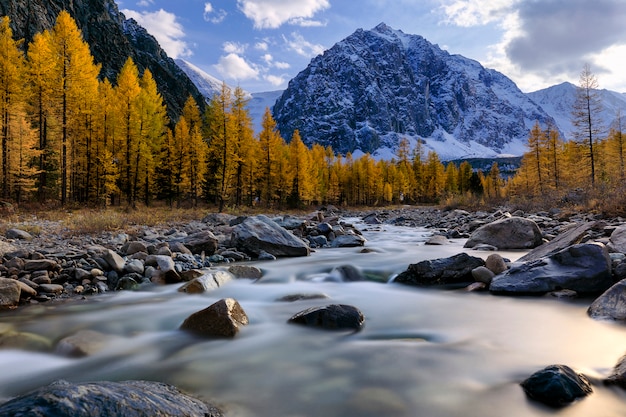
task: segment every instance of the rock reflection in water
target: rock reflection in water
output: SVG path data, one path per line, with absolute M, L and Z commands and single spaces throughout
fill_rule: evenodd
M 265 272 L 261 281 L 237 280 L 203 296 L 177 293 L 175 286 L 161 287 L 152 292 L 124 292 L 75 305 L 45 306 L 1 314 L 0 320 L 21 330 L 43 335 L 55 341 L 84 328 L 118 336 L 104 349 L 90 357 L 70 359 L 56 355 L 6 350 L 0 353 L 0 397 L 5 398 L 61 378 L 73 381 L 144 379 L 167 382 L 196 395 L 225 405 L 227 415 L 238 416 L 459 416 L 550 416 L 555 412 L 528 401 L 519 385 L 527 376 L 551 363 L 564 363 L 596 379 L 607 375 L 626 349 L 626 329 L 613 324 L 591 320 L 585 315 L 585 302 L 567 303 L 544 298 L 508 298 L 482 294 L 416 288 L 375 282 L 330 282 L 316 279 L 339 265 L 354 265 L 367 275 L 389 278 L 419 260 L 453 255 L 462 250 L 463 240 L 443 246 L 423 246 L 427 232 L 383 226 L 367 233 L 369 253 L 361 253 L 361 248 L 319 250 L 311 256 L 258 264 Z M 239 301 L 251 321 L 234 340 L 202 340 L 177 330 L 186 317 L 220 299 L 232 297 Z M 353 304 L 365 314 L 365 326 L 360 332 L 328 332 L 286 324 L 290 316 L 308 307 L 331 304 Z M 626 397 L 621 390 L 595 384 L 593 395 L 558 413 L 570 417 L 623 415 Z M 276 300 L 296 294 L 326 294 L 328 298 L 297 298 L 290 302 Z M 513 258 L 521 254 L 509 253 L 503 256 Z

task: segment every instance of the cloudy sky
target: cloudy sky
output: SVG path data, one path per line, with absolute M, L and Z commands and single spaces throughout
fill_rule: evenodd
M 304 0 L 117 0 L 118 5 L 127 17 L 133 17 L 153 35 L 171 57 L 185 59 L 230 85 L 238 85 L 251 92 L 284 89 L 288 81 L 307 66 L 311 59 L 360 28 L 370 29 L 382 22 L 407 34 L 418 34 L 453 54 L 460 54 L 479 61 L 485 66 L 500 71 L 516 82 L 522 91 L 529 92 L 567 81 L 577 84 L 582 67 L 587 63 L 598 79 L 600 87 L 626 93 L 626 0 Z

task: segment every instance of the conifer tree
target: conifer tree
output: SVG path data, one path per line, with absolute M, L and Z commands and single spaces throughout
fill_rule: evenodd
M 14 40 L 8 17 L 4 16 L 0 20 L 0 137 L 2 158 L 1 165 L 2 197 L 9 198 L 10 186 L 11 158 L 10 153 L 15 133 L 11 131 L 14 120 L 23 107 L 24 87 L 24 57 L 19 48 L 20 42 Z
M 298 207 L 311 201 L 313 188 L 313 183 L 314 179 L 311 167 L 311 156 L 307 147 L 302 141 L 298 130 L 296 128 L 289 144 L 289 168 L 292 179 L 291 196 L 291 203 L 294 207 Z
M 233 181 L 236 171 L 236 129 L 232 112 L 232 93 L 226 84 L 222 83 L 221 92 L 213 96 L 206 109 L 205 120 L 206 125 L 205 129 L 208 135 L 210 165 L 212 169 L 212 175 L 209 181 L 213 182 L 220 213 L 225 205 L 230 200 L 233 187 Z
M 57 105 L 60 111 L 61 119 L 61 205 L 65 204 L 67 199 L 68 185 L 68 176 L 70 168 L 68 158 L 68 146 L 78 141 L 82 130 L 76 125 L 83 120 L 79 117 L 85 108 L 85 102 L 97 96 L 97 77 L 101 66 L 95 64 L 87 43 L 82 39 L 82 35 L 76 24 L 67 11 L 61 11 L 51 32 L 53 52 L 58 58 L 58 66 L 53 76 L 59 82 L 59 101 Z
M 162 97 L 158 91 L 156 83 L 150 70 L 146 69 L 140 80 L 140 93 L 137 99 L 137 108 L 139 120 L 139 131 L 137 149 L 134 164 L 135 172 L 133 176 L 133 197 L 143 191 L 144 203 L 148 206 L 153 192 L 154 176 L 156 167 L 155 162 L 155 156 L 161 148 L 162 143 L 168 121 L 165 105 Z
M 37 138 L 36 134 L 31 127 L 24 113 L 16 115 L 11 121 L 11 131 L 14 132 L 14 138 L 10 155 L 11 160 L 10 165 L 11 169 L 7 180 L 11 185 L 13 197 L 18 204 L 22 202 L 24 198 L 33 192 L 35 188 L 38 172 L 35 162 L 38 157 L 40 152 L 37 148 Z
M 261 194 L 261 200 L 269 207 L 278 196 L 277 188 L 279 184 L 280 169 L 279 164 L 282 158 L 281 152 L 281 148 L 284 142 L 277 130 L 276 123 L 268 107 L 266 108 L 262 122 L 262 129 L 259 135 L 259 139 L 260 155 L 258 167 L 260 172 L 258 176 L 259 180 L 259 187 Z
M 586 149 L 585 154 L 589 167 L 589 177 L 591 186 L 595 186 L 596 176 L 596 162 L 597 157 L 594 147 L 604 131 L 600 117 L 602 109 L 602 103 L 597 91 L 598 87 L 598 82 L 596 76 L 592 73 L 589 65 L 586 63 L 580 75 L 579 84 L 576 91 L 576 98 L 572 112 L 572 122 L 575 128 L 574 133 L 574 139 L 579 143 L 584 144 Z
M 249 101 L 243 89 L 239 87 L 236 87 L 233 94 L 233 99 L 231 111 L 234 133 L 234 172 L 235 203 L 236 207 L 242 204 L 243 199 L 245 178 L 248 178 L 251 174 L 254 156 L 253 151 L 255 143 L 254 132 L 252 125 L 252 120 L 247 108 Z
M 119 117 L 118 121 L 120 128 L 120 142 L 113 145 L 114 158 L 120 161 L 120 188 L 125 195 L 129 206 L 134 206 L 135 202 L 135 197 L 133 193 L 133 185 L 135 182 L 133 178 L 135 161 L 139 152 L 140 132 L 141 127 L 138 106 L 138 102 L 141 91 L 138 70 L 131 58 L 128 58 L 118 75 L 117 80 L 116 92 Z
M 56 185 L 58 174 L 58 149 L 53 132 L 58 126 L 53 114 L 53 102 L 56 96 L 56 85 L 53 75 L 57 66 L 57 55 L 53 53 L 51 31 L 45 31 L 34 35 L 33 39 L 28 48 L 26 71 L 27 85 L 27 99 L 32 120 L 32 124 L 37 131 L 38 139 L 39 159 L 38 164 L 39 172 L 37 197 L 41 202 L 56 195 Z

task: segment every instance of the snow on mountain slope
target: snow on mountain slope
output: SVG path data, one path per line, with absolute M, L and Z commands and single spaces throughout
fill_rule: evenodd
M 559 130 L 563 133 L 565 139 L 569 140 L 573 139 L 573 135 L 574 127 L 572 123 L 572 111 L 576 97 L 576 93 L 577 87 L 573 84 L 565 82 L 551 87 L 533 92 L 527 94 L 532 100 L 543 108 L 549 115 L 553 117 Z M 626 125 L 625 121 L 626 115 L 626 95 L 608 90 L 597 90 L 603 109 L 600 119 L 606 131 L 616 127 L 617 114 L 621 111 L 622 125 L 622 130 Z
M 220 94 L 222 83 L 223 82 L 210 75 L 198 67 L 187 61 L 182 59 L 175 59 L 176 64 L 182 69 L 196 86 L 200 92 L 208 102 L 215 94 Z
M 274 106 L 273 114 L 282 135 L 288 140 L 297 128 L 306 144 L 318 143 L 331 146 L 340 153 L 368 152 L 374 155 L 392 152 L 401 138 L 406 137 L 413 143 L 420 140 L 425 150 L 434 149 L 443 160 L 470 157 L 522 153 L 531 127 L 537 120 L 544 126 L 554 121 L 544 110 L 522 93 L 512 81 L 497 71 L 485 68 L 479 62 L 457 55 L 451 55 L 417 35 L 409 35 L 381 24 L 371 30 L 358 30 L 311 61 L 308 67 L 296 76 Z

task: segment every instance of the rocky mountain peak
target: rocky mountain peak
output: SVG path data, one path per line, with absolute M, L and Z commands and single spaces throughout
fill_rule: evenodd
M 283 136 L 288 139 L 297 128 L 307 144 L 318 143 L 331 146 L 341 153 L 360 151 L 374 153 L 386 148 L 393 150 L 402 136 L 414 143 L 420 141 L 446 159 L 479 155 L 495 156 L 504 153 L 517 153 L 526 141 L 529 130 L 536 121 L 546 125 L 551 119 L 540 107 L 522 93 L 512 81 L 497 71 L 486 69 L 476 61 L 457 55 L 452 55 L 418 35 L 407 35 L 382 23 L 371 30 L 360 29 L 312 60 L 308 67 L 293 79 L 273 108 L 274 117 Z

